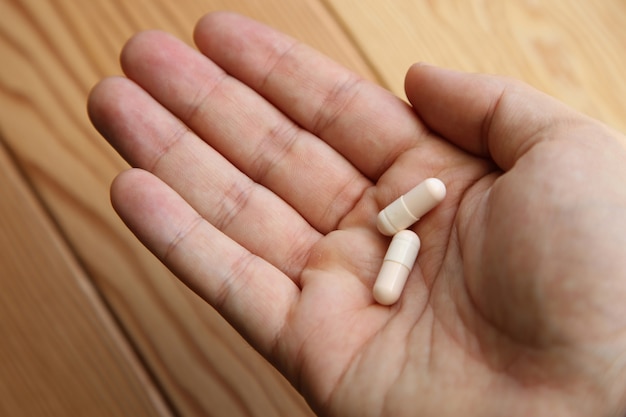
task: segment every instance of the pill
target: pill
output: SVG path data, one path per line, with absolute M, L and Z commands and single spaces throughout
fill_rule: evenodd
M 446 194 L 446 188 L 442 181 L 436 178 L 428 178 L 403 195 L 379 212 L 377 219 L 377 228 L 384 235 L 391 236 L 398 232 L 407 228 L 442 201 Z
M 408 277 L 415 263 L 420 246 L 420 240 L 416 233 L 409 230 L 403 230 L 395 234 L 386 253 L 380 270 L 373 288 L 373 297 L 379 304 L 386 305 L 390 305 L 395 303 L 399 299 Z

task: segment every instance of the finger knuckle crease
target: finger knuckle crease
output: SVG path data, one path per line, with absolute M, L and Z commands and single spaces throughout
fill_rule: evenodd
M 338 81 L 325 97 L 322 103 L 315 113 L 313 119 L 312 128 L 312 132 L 318 136 L 323 136 L 324 132 L 328 130 L 337 120 L 342 113 L 346 111 L 355 100 L 359 93 L 362 79 L 354 75 L 350 75 L 344 79 Z

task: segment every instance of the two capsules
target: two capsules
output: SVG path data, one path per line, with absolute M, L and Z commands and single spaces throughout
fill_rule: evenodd
M 381 305 L 392 305 L 399 299 L 407 279 L 415 263 L 420 246 L 420 239 L 414 232 L 406 229 L 443 200 L 446 194 L 446 188 L 442 181 L 436 178 L 428 178 L 403 195 L 379 212 L 377 219 L 377 228 L 384 235 L 393 237 L 374 285 L 373 292 L 374 299 Z

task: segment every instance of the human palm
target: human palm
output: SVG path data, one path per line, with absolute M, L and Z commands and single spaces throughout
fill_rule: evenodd
M 207 16 L 197 27 L 196 38 L 201 54 L 163 33 L 153 32 L 137 35 L 126 47 L 121 59 L 127 78 L 109 78 L 96 87 L 90 97 L 90 116 L 100 131 L 136 169 L 121 174 L 112 186 L 112 199 L 120 215 L 145 244 L 187 284 L 221 312 L 249 341 L 287 376 L 319 413 L 338 416 L 409 415 L 616 415 L 625 402 L 624 354 L 626 346 L 626 272 L 620 267 L 626 258 L 626 193 L 620 185 L 626 177 L 624 148 L 613 138 L 615 134 L 521 84 L 494 77 L 465 75 L 425 66 L 413 66 L 407 77 L 407 92 L 412 107 L 289 38 L 239 16 L 221 13 Z M 376 212 L 416 184 L 431 175 L 442 179 L 449 189 L 445 201 L 414 226 L 423 246 L 400 301 L 391 307 L 376 305 L 370 293 L 389 240 L 375 231 Z

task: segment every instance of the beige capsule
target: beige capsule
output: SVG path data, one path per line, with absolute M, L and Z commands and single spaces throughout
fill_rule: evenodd
M 403 230 L 395 234 L 385 255 L 384 260 L 373 288 L 373 297 L 379 304 L 386 305 L 391 305 L 398 301 L 400 297 L 408 277 L 415 263 L 420 247 L 420 240 L 416 233 L 409 230 Z
M 390 204 L 379 212 L 377 219 L 377 228 L 384 235 L 391 236 L 410 226 L 444 199 L 446 194 L 446 188 L 443 182 L 436 178 L 428 178 Z

